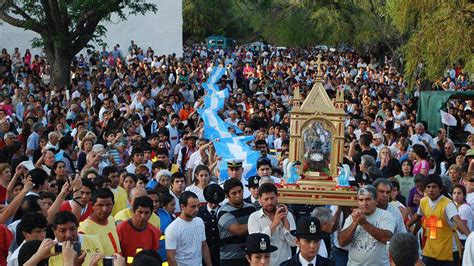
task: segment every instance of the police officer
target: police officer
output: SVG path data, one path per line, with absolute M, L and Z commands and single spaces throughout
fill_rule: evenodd
M 258 200 L 258 190 L 259 186 L 260 176 L 256 175 L 257 176 L 253 176 L 248 179 L 248 184 L 246 185 L 248 188 L 251 194 L 249 197 L 244 198 L 244 202 L 246 202 L 252 204 L 258 211 L 261 207 L 261 206 Z
M 217 216 L 217 212 L 220 207 L 220 203 L 225 199 L 225 194 L 223 189 L 219 185 L 215 184 L 211 184 L 205 188 L 203 192 L 205 200 L 207 201 L 207 204 L 199 208 L 198 215 L 204 222 L 205 226 L 206 240 L 209 247 L 211 257 L 212 265 L 220 266 L 220 240 L 218 224 Z
M 244 185 L 243 192 L 243 197 L 246 198 L 250 196 L 250 192 L 246 185 L 247 185 L 247 181 L 243 176 L 243 160 L 239 159 L 228 159 L 230 160 L 226 160 L 227 166 L 227 171 L 229 178 L 231 178 L 239 180 Z
M 251 234 L 247 237 L 246 248 L 245 247 L 246 254 L 246 258 L 250 266 L 265 266 L 270 265 L 271 255 L 269 254 L 279 249 L 276 247 L 271 245 L 270 241 L 270 237 L 266 234 L 260 233 Z
M 326 234 L 321 229 L 320 221 L 316 218 L 312 217 L 303 217 L 298 220 L 296 230 L 296 243 L 300 250 L 297 254 L 287 261 L 283 262 L 280 266 L 333 266 L 334 262 L 333 261 L 317 255 L 319 251 L 321 240 Z

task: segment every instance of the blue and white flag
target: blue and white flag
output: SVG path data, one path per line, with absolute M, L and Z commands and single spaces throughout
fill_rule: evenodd
M 223 182 L 228 178 L 226 160 L 238 159 L 243 161 L 243 172 L 242 177 L 247 179 L 251 176 L 256 174 L 256 164 L 258 159 L 261 155 L 259 151 L 255 151 L 246 143 L 253 140 L 254 136 L 246 136 L 238 137 L 233 135 L 229 132 L 229 128 L 234 128 L 237 133 L 243 133 L 239 128 L 224 121 L 218 116 L 218 112 L 224 108 L 225 100 L 229 97 L 229 93 L 228 89 L 220 90 L 216 84 L 225 73 L 225 68 L 221 67 L 215 67 L 212 72 L 206 83 L 202 84 L 207 94 L 204 98 L 204 107 L 197 110 L 204 122 L 204 128 L 203 137 L 211 140 L 220 139 L 214 145 L 217 155 L 223 159 L 219 165 L 220 173 L 220 181 Z
M 224 74 L 225 74 L 226 70 L 224 67 L 214 67 L 209 78 L 207 79 L 206 83 L 209 84 L 213 84 L 217 83 Z

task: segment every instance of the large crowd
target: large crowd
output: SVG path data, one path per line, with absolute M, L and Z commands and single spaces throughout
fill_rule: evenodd
M 111 50 L 89 51 L 74 58 L 70 68 L 71 81 L 66 87 L 51 86 L 51 73 L 46 55 L 2 49 L 0 60 L 0 265 L 189 265 L 412 265 L 423 263 L 429 265 L 473 265 L 474 188 L 474 129 L 473 100 L 451 100 L 448 111 L 457 121 L 457 127 L 440 128 L 434 136 L 425 131 L 426 123 L 417 122 L 418 99 L 422 90 L 441 91 L 471 91 L 472 83 L 460 65 L 449 67 L 444 76 L 427 89 L 418 81 L 411 91 L 390 55 L 381 58 L 348 50 L 336 51 L 314 49 L 236 48 L 232 50 L 210 49 L 201 44 L 184 47 L 182 58 L 174 55 L 161 56 L 132 42 L 124 49 L 117 44 Z M 346 116 L 344 162 L 352 171 L 351 185 L 357 190 L 358 208 L 337 206 L 287 205 L 278 203 L 278 187 L 285 183 L 283 162 L 288 157 L 290 116 L 293 91 L 298 90 L 304 99 L 317 80 L 318 67 L 322 69 L 323 86 L 330 97 L 334 97 L 337 90 L 344 91 Z M 255 166 L 258 174 L 247 179 L 243 174 L 242 160 L 222 160 L 212 144 L 220 140 L 203 138 L 204 123 L 199 114 L 205 92 L 202 85 L 216 66 L 226 67 L 225 74 L 218 83 L 219 89 L 229 89 L 229 96 L 219 116 L 228 123 L 230 132 L 245 136 L 255 136 L 250 146 L 262 154 Z M 223 164 L 227 165 L 228 180 L 222 180 L 219 175 Z

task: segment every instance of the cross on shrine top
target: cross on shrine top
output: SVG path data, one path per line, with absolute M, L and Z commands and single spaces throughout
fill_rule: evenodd
M 321 66 L 323 63 L 324 62 L 320 59 L 322 58 L 321 54 L 318 54 L 317 57 L 317 62 L 316 60 L 317 68 L 317 76 L 318 78 L 322 78 L 322 73 L 323 75 Z

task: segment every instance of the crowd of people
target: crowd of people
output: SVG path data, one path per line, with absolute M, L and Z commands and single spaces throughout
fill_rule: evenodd
M 447 111 L 457 119 L 457 126 L 449 128 L 457 137 L 448 136 L 446 128 L 440 128 L 435 137 L 425 131 L 426 123 L 417 122 L 417 103 L 421 90 L 470 91 L 473 85 L 460 65 L 447 69 L 445 76 L 428 88 L 423 88 L 419 81 L 411 91 L 389 55 L 382 58 L 350 51 L 335 51 L 312 49 L 209 49 L 201 43 L 184 47 L 182 58 L 174 55 L 159 56 L 149 47 L 145 50 L 132 41 L 125 50 L 117 44 L 111 50 L 89 51 L 74 58 L 70 69 L 71 81 L 65 88 L 53 84 L 46 56 L 2 49 L 0 60 L 0 265 L 202 265 L 412 265 L 424 263 L 428 265 L 473 265 L 474 187 L 474 129 L 473 100 L 452 100 Z M 338 89 L 344 91 L 346 116 L 344 162 L 352 171 L 351 185 L 357 190 L 358 207 L 295 205 L 278 204 L 278 187 L 285 183 L 283 161 L 288 157 L 290 116 L 294 91 L 298 90 L 304 99 L 315 83 L 318 67 L 322 69 L 322 84 L 331 98 Z M 257 175 L 245 178 L 241 160 L 222 160 L 212 144 L 218 141 L 203 138 L 204 123 L 197 111 L 203 104 L 203 84 L 216 66 L 226 67 L 225 75 L 218 83 L 219 89 L 229 89 L 229 96 L 220 115 L 229 125 L 229 131 L 244 136 L 255 136 L 250 146 L 261 153 L 256 165 Z M 227 181 L 220 178 L 221 164 L 227 164 Z

